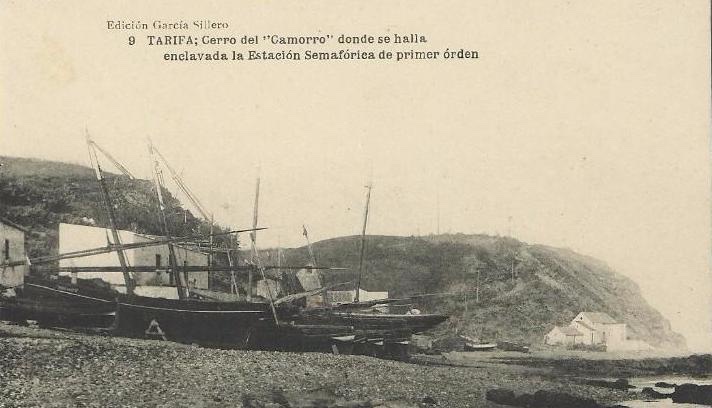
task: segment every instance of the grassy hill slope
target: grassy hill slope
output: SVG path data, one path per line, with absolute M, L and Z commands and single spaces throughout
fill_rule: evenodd
M 101 191 L 92 169 L 79 165 L 35 159 L 7 157 L 0 157 L 0 214 L 32 231 L 26 236 L 28 255 L 32 257 L 57 253 L 58 223 L 69 223 L 91 225 L 91 219 L 97 226 L 108 226 L 109 222 L 101 195 Z M 118 228 L 149 234 L 163 235 L 157 214 L 158 209 L 151 182 L 144 180 L 130 180 L 127 176 L 104 173 L 115 206 Z M 167 208 L 166 212 L 171 233 L 175 236 L 209 232 L 209 225 L 192 215 L 190 211 L 183 209 L 180 202 L 167 191 L 164 197 Z
M 630 337 L 644 340 L 657 347 L 680 348 L 685 346 L 684 338 L 671 330 L 669 322 L 645 302 L 636 283 L 612 270 L 601 261 L 564 249 L 528 244 L 510 238 L 459 234 L 422 237 L 368 236 L 367 253 L 362 287 L 367 290 L 388 290 L 393 297 L 427 293 L 448 293 L 450 295 L 423 297 L 416 303 L 427 310 L 451 314 L 451 319 L 440 329 L 444 332 L 457 332 L 487 340 L 510 340 L 541 343 L 544 335 L 555 325 L 567 325 L 581 310 L 606 312 L 618 321 L 627 323 Z M 353 271 L 327 272 L 327 282 L 350 281 L 358 267 L 359 237 L 352 236 L 327 240 L 313 244 L 319 264 L 348 267 Z M 286 262 L 298 264 L 308 260 L 305 247 L 286 251 Z M 476 297 L 479 270 L 479 303 Z

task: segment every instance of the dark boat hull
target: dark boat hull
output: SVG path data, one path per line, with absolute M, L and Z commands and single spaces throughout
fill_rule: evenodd
M 496 349 L 497 345 L 492 343 L 480 344 L 466 343 L 464 349 L 466 351 L 492 351 Z
M 447 319 L 446 315 L 432 314 L 411 315 L 405 314 L 375 314 L 322 309 L 307 312 L 302 315 L 303 320 L 322 324 L 331 325 L 349 326 L 353 328 L 353 340 L 348 348 L 344 348 L 347 352 L 400 360 L 407 360 L 409 355 L 409 343 L 413 334 L 421 333 L 436 326 Z
M 186 343 L 194 343 L 206 346 L 268 350 L 333 352 L 362 354 L 401 359 L 407 354 L 407 345 L 412 335 L 423 332 L 446 320 L 448 316 L 433 314 L 412 315 L 398 314 L 376 314 L 328 309 L 311 310 L 307 311 L 285 308 L 278 308 L 280 324 L 276 324 L 269 304 L 242 301 L 228 302 L 193 300 L 178 300 L 120 295 L 110 290 L 85 290 L 57 285 L 53 287 L 27 282 L 14 299 L 4 302 L 5 315 L 9 314 L 12 320 L 36 320 L 43 326 L 109 328 L 117 335 L 142 338 L 157 338 Z
M 421 333 L 430 329 L 445 321 L 448 316 L 437 314 L 424 314 L 418 315 L 396 314 L 377 314 L 321 310 L 321 311 L 304 314 L 307 319 L 325 324 L 335 324 L 354 327 L 357 332 L 370 333 L 389 333 L 408 336 Z
M 276 327 L 269 305 L 264 303 L 238 302 L 212 302 L 193 300 L 175 300 L 135 296 L 122 298 L 118 301 L 116 334 L 133 337 L 161 337 L 161 333 L 168 340 L 212 346 L 230 346 L 244 348 L 251 348 L 261 342 L 266 333 L 273 333 Z
M 17 294 L 13 299 L 6 299 L 3 303 L 8 318 L 15 321 L 36 320 L 40 326 L 78 327 L 109 327 L 113 323 L 116 311 L 116 302 L 110 299 L 111 293 L 107 292 L 104 298 L 85 294 L 75 288 L 68 288 L 30 283 L 26 283 L 20 288 L 15 289 Z

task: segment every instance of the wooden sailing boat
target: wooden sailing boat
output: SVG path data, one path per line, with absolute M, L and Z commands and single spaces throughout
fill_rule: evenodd
M 80 286 L 58 279 L 53 282 L 29 279 L 21 287 L 16 289 L 16 298 L 5 300 L 6 307 L 10 310 L 11 318 L 15 320 L 36 320 L 41 325 L 84 326 L 105 327 L 114 321 L 116 305 L 114 299 L 118 293 L 114 291 L 107 285 L 102 286 L 100 282 L 85 282 Z M 126 286 L 127 293 L 133 294 L 135 283 L 130 273 L 116 226 L 114 211 L 97 154 L 97 149 L 107 155 L 89 136 L 87 131 L 86 136 L 91 165 L 95 173 L 109 219 L 114 244 L 110 243 L 106 246 L 117 254 Z M 109 157 L 128 177 L 134 177 L 110 155 Z M 66 258 L 85 255 L 79 251 L 73 254 L 65 254 Z M 86 253 L 102 252 L 90 250 Z M 53 257 L 59 259 L 63 257 Z
M 179 266 L 175 258 L 171 257 L 170 261 L 176 286 L 182 294 L 179 299 L 149 298 L 128 294 L 118 297 L 116 332 L 122 335 L 141 337 L 158 333 L 165 339 L 208 345 L 260 349 L 295 350 L 316 350 L 331 341 L 330 334 L 348 332 L 349 328 L 330 326 L 326 328 L 315 325 L 302 325 L 294 323 L 295 308 L 285 301 L 278 310 L 270 290 L 265 298 L 252 297 L 251 281 L 247 291 L 248 297 L 237 301 L 196 300 L 189 297 L 191 289 L 184 287 L 185 275 L 196 267 Z M 258 177 L 255 200 L 255 211 L 251 233 L 251 248 L 253 265 L 245 267 L 231 265 L 227 268 L 210 265 L 212 271 L 225 270 L 231 271 L 246 270 L 251 275 L 256 268 L 263 280 L 267 281 L 265 271 L 268 267 L 263 265 L 256 247 L 256 231 L 262 229 L 257 227 L 257 211 L 259 191 L 259 181 Z M 164 158 L 150 144 L 154 182 L 164 234 L 169 240 L 171 235 L 163 213 L 164 205 L 161 192 L 164 187 L 155 154 L 167 165 Z M 207 211 L 200 209 L 201 214 L 206 217 Z M 197 200 L 193 195 L 192 202 L 197 204 Z
M 343 326 L 354 327 L 354 352 L 361 354 L 369 354 L 389 358 L 408 359 L 408 345 L 412 335 L 424 332 L 445 321 L 449 317 L 439 314 L 423 314 L 414 310 L 405 314 L 385 313 L 373 306 L 397 302 L 401 299 L 387 299 L 367 301 L 363 302 L 360 298 L 360 293 L 366 250 L 366 232 L 368 220 L 372 186 L 370 182 L 366 185 L 367 189 L 360 244 L 360 252 L 359 265 L 353 302 L 317 309 L 305 310 L 302 315 L 304 320 L 324 325 Z
M 108 240 L 106 247 L 89 249 L 36 260 L 39 263 L 112 252 L 117 254 L 120 266 L 91 267 L 91 271 L 110 272 L 121 272 L 126 286 L 126 294 L 119 294 L 107 284 L 101 285 L 99 281 L 93 286 L 85 280 L 76 285 L 65 276 L 52 283 L 28 281 L 11 302 L 17 318 L 38 320 L 47 325 L 105 327 L 110 325 L 115 334 L 142 337 L 158 334 L 163 338 L 176 341 L 244 348 L 290 350 L 331 350 L 334 345 L 341 347 L 355 341 L 362 346 L 357 352 L 371 352 L 362 345 L 380 347 L 385 350 L 394 349 L 393 355 L 401 353 L 411 335 L 428 329 L 447 318 L 441 315 L 373 314 L 370 308 L 375 303 L 358 299 L 350 304 L 310 309 L 299 308 L 292 301 L 301 297 L 320 293 L 328 288 L 278 299 L 258 299 L 235 301 L 209 301 L 190 299 L 190 290 L 186 284 L 186 274 L 206 268 L 179 264 L 173 250 L 169 254 L 169 272 L 173 274 L 173 281 L 180 299 L 149 298 L 136 295 L 133 274 L 154 271 L 154 267 L 132 266 L 125 260 L 124 251 L 154 245 L 172 245 L 187 238 L 173 238 L 163 213 L 162 191 L 163 187 L 156 159 L 152 158 L 155 188 L 165 237 L 150 243 L 123 244 L 118 233 L 112 202 L 96 152 L 96 144 L 88 140 L 90 156 L 110 223 L 113 242 Z M 265 269 L 271 268 L 262 264 L 253 239 L 252 250 L 256 265 L 222 267 L 210 265 L 211 270 L 242 271 L 258 271 L 266 281 Z M 370 189 L 369 185 L 362 234 L 361 257 L 357 288 L 360 284 L 363 267 Z M 87 270 L 74 267 L 57 271 L 82 272 Z M 304 268 L 285 265 L 278 265 L 287 269 Z M 248 231 L 257 231 L 255 214 L 255 226 Z M 312 264 L 311 269 L 321 269 Z
M 223 302 L 196 300 L 189 299 L 189 289 L 185 283 L 186 268 L 180 268 L 169 243 L 170 256 L 169 260 L 174 280 L 180 299 L 146 298 L 128 293 L 118 299 L 116 332 L 131 336 L 142 336 L 149 333 L 153 329 L 163 336 L 175 341 L 221 345 L 228 344 L 246 346 L 250 339 L 264 341 L 259 334 L 274 330 L 280 324 L 273 304 L 269 303 L 245 301 Z M 151 158 L 155 191 L 159 206 L 159 215 L 165 236 L 170 240 L 170 233 L 164 212 L 165 208 L 162 191 L 164 187 L 153 145 L 149 142 L 149 153 Z
M 201 236 L 174 238 L 170 236 L 139 243 L 122 244 L 117 230 L 113 205 L 96 152 L 97 146 L 87 135 L 87 142 L 91 163 L 100 186 L 103 199 L 111 227 L 113 242 L 107 237 L 107 247 L 93 248 L 30 260 L 33 266 L 56 262 L 60 260 L 91 256 L 112 252 L 116 252 L 121 266 L 77 267 L 61 267 L 55 270 L 46 272 L 70 272 L 74 273 L 87 272 L 122 272 L 126 288 L 126 295 L 122 296 L 107 283 L 99 279 L 71 279 L 67 276 L 60 276 L 53 280 L 28 278 L 24 285 L 15 289 L 17 294 L 14 298 L 1 299 L 13 320 L 37 320 L 40 324 L 45 326 L 117 328 L 117 310 L 122 304 L 128 308 L 124 313 L 122 329 L 127 333 L 132 333 L 132 326 L 141 326 L 141 320 L 134 320 L 132 325 L 131 309 L 137 309 L 155 307 L 161 300 L 152 301 L 134 294 L 135 283 L 131 274 L 145 272 L 155 272 L 155 267 L 129 266 L 123 252 L 130 249 L 137 249 L 160 245 L 166 245 L 170 247 L 175 243 L 205 238 Z M 185 301 L 187 297 L 184 274 L 205 269 L 185 266 L 179 270 L 174 253 L 171 251 L 169 272 L 174 273 L 178 292 Z M 244 312 L 242 305 L 221 305 L 215 308 L 222 315 Z M 197 309 L 202 313 L 208 308 L 191 304 L 187 307 L 168 304 L 169 308 L 180 310 Z M 262 308 L 258 305 L 251 315 L 262 313 Z M 161 191 L 157 189 L 162 207 Z M 128 170 L 121 166 L 122 172 L 127 174 Z M 167 223 L 163 231 L 167 232 Z M 231 231 L 227 234 L 235 233 L 239 231 Z

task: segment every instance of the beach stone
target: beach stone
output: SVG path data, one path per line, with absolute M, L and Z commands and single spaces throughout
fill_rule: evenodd
M 627 379 L 619 379 L 615 381 L 611 381 L 594 379 L 592 380 L 586 380 L 584 383 L 588 385 L 592 385 L 595 386 L 621 390 L 627 390 L 634 387 L 630 385 Z
M 670 396 L 669 395 L 662 393 L 659 392 L 650 387 L 646 387 L 641 390 L 641 395 L 643 398 L 650 399 L 662 399 L 667 398 Z
M 543 390 L 541 390 L 534 393 L 529 400 L 530 404 L 524 406 L 535 408 L 568 408 L 572 407 L 583 408 L 598 408 L 602 407 L 595 401 L 589 398 L 584 398 L 561 392 L 554 392 Z
M 656 382 L 655 385 L 655 387 L 662 388 L 673 388 L 677 385 L 675 384 L 674 384 L 666 382 Z
M 712 405 L 712 385 L 683 384 L 675 387 L 675 390 L 671 396 L 674 403 L 688 403 Z
M 522 394 L 518 396 L 512 391 L 507 389 L 495 389 L 487 391 L 485 396 L 487 400 L 504 405 L 532 408 L 569 408 L 573 407 L 580 408 L 602 408 L 594 399 L 584 398 L 565 393 L 542 390 L 537 391 L 533 394 Z
M 504 405 L 514 405 L 518 402 L 514 392 L 510 390 L 506 389 L 492 389 L 487 391 L 486 390 L 485 398 L 489 401 Z

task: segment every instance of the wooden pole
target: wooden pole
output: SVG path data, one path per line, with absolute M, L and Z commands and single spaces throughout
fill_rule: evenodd
M 134 293 L 135 284 L 128 270 L 128 263 L 122 248 L 119 234 L 117 228 L 113 205 L 106 185 L 94 146 L 90 139 L 87 130 L 87 142 L 91 161 L 94 168 L 96 177 L 99 182 L 104 202 L 109 219 L 112 234 L 119 262 L 121 266 L 123 276 L 126 287 L 127 295 L 132 296 Z
M 154 184 L 158 200 L 159 208 L 159 217 L 162 225 L 164 237 L 170 241 L 171 238 L 166 215 L 165 214 L 165 206 L 162 193 L 163 184 L 161 180 L 159 169 L 159 165 L 154 156 L 153 144 L 149 140 L 149 151 L 153 172 Z M 174 277 L 175 285 L 177 289 L 179 299 L 184 300 L 188 298 L 186 286 L 185 278 L 178 268 L 178 263 L 173 244 L 168 242 L 169 258 L 169 264 Z
M 99 266 L 79 267 L 69 266 L 71 267 L 48 268 L 43 270 L 51 271 L 70 272 L 76 272 L 80 273 L 89 272 L 121 272 L 123 267 L 117 266 Z M 243 266 L 237 265 L 232 266 L 215 266 L 212 271 L 247 271 L 256 269 L 254 265 L 247 265 Z M 283 265 L 279 266 L 271 265 L 262 265 L 261 268 L 265 270 L 281 269 L 299 269 L 312 268 L 308 265 Z M 151 272 L 156 272 L 156 267 L 152 265 L 150 266 L 127 266 L 128 271 L 136 273 Z M 185 268 L 185 271 L 190 273 L 205 272 L 205 266 L 190 265 Z M 316 269 L 325 270 L 346 270 L 349 268 L 329 267 L 319 267 Z M 171 272 L 170 265 L 166 270 Z
M 210 237 L 209 242 L 210 250 L 208 254 L 208 288 L 211 288 L 211 280 L 212 276 L 211 269 L 213 262 L 213 245 L 214 241 L 213 237 L 214 225 L 214 216 L 211 212 L 210 225 Z
M 303 224 L 303 234 L 307 242 L 307 246 L 310 259 L 310 261 L 313 267 L 317 267 L 317 262 L 312 246 L 311 242 L 308 236 L 308 232 L 306 228 L 305 224 Z M 327 295 L 325 291 L 322 296 L 322 305 L 328 305 Z M 324 278 L 322 273 L 318 273 L 320 287 L 323 285 Z M 313 272 L 316 269 L 312 269 Z
M 514 284 L 515 278 L 515 271 L 514 267 L 515 267 L 514 261 L 514 257 L 511 262 L 511 274 L 512 284 Z
M 231 293 L 236 294 L 238 293 L 235 272 L 232 268 L 233 266 L 233 262 L 231 254 L 232 244 L 232 236 L 230 239 L 230 244 L 227 251 L 226 250 L 228 261 L 228 263 L 231 269 L 230 273 L 231 275 Z
M 366 232 L 369 210 L 370 199 L 372 187 L 372 183 L 370 181 L 369 184 L 366 186 L 367 190 L 366 202 L 364 212 L 363 224 L 361 238 L 360 253 L 359 266 L 356 289 L 355 298 L 355 302 L 359 303 L 360 297 L 360 290 L 361 282 L 363 271 L 363 267 L 365 252 L 365 248 Z
M 253 226 L 256 226 L 258 222 L 259 194 L 260 188 L 260 183 L 259 168 L 258 170 L 258 175 L 256 180 L 254 201 L 253 214 Z M 252 261 L 255 265 L 259 260 L 256 244 L 256 230 L 250 233 L 251 243 L 253 248 L 252 255 Z M 247 297 L 248 301 L 252 299 L 253 291 L 253 274 L 251 269 L 248 274 L 248 278 Z
M 256 265 L 260 272 L 263 280 L 267 288 L 268 297 L 276 326 L 280 325 L 273 298 L 271 285 L 270 286 L 265 274 L 265 269 L 262 265 L 259 254 L 255 245 L 255 241 L 253 240 L 251 245 L 253 254 L 253 258 L 255 261 Z
M 477 274 L 476 291 L 476 303 L 479 303 L 480 297 L 480 269 L 478 266 L 477 270 Z
M 316 260 L 310 240 L 308 236 L 308 232 L 304 224 L 303 225 L 303 235 L 304 235 L 307 242 L 307 246 L 309 255 L 310 256 L 310 260 L 313 266 L 317 266 L 317 264 Z
M 465 312 L 464 314 L 466 315 L 468 312 L 468 307 L 467 288 L 464 289 L 466 289 L 464 293 Z

